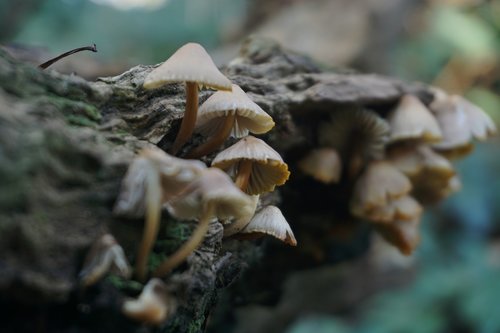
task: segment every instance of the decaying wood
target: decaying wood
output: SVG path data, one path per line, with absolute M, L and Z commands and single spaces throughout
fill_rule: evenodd
M 141 232 L 142 220 L 119 219 L 112 216 L 112 208 L 118 193 L 121 179 L 134 155 L 140 148 L 153 144 L 168 149 L 176 134 L 184 108 L 184 88 L 176 84 L 149 91 L 142 89 L 142 82 L 153 66 L 137 66 L 120 75 L 89 82 L 75 76 L 67 76 L 18 62 L 4 53 L 0 53 L 0 309 L 11 318 L 2 327 L 30 330 L 34 318 L 42 333 L 58 327 L 67 330 L 74 328 L 77 332 L 97 331 L 109 328 L 133 331 L 141 326 L 122 318 L 118 310 L 124 297 L 136 295 L 139 291 L 127 285 L 121 288 L 106 279 L 90 290 L 80 291 L 77 278 L 85 253 L 96 238 L 109 231 L 114 234 L 132 262 Z M 385 112 L 406 92 L 417 94 L 425 101 L 430 99 L 430 92 L 423 86 L 374 75 L 324 72 L 309 59 L 290 53 L 269 40 L 251 39 L 245 43 L 240 56 L 224 67 L 224 73 L 275 119 L 277 127 L 265 136 L 266 141 L 292 162 L 296 152 L 315 146 L 315 127 L 335 108 L 349 106 L 364 106 Z M 201 328 L 216 299 L 218 290 L 234 279 L 242 265 L 231 253 L 221 252 L 222 229 L 220 223 L 213 223 L 203 246 L 190 259 L 187 266 L 169 279 L 181 305 L 176 315 L 161 329 L 166 332 L 193 332 Z M 182 151 L 188 151 L 202 140 L 196 136 Z M 201 91 L 200 102 L 204 101 L 211 92 Z M 163 218 L 164 225 L 179 223 Z M 168 233 L 164 229 L 160 238 L 168 239 Z M 56 312 L 67 316 L 57 317 Z

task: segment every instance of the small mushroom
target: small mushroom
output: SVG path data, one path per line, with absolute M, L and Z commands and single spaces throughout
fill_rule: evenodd
M 367 110 L 357 108 L 355 109 L 342 109 L 336 110 L 332 113 L 330 121 L 319 126 L 319 132 L 318 141 L 321 146 L 330 147 L 336 150 L 340 155 L 345 166 L 346 171 L 350 178 L 355 178 L 364 165 L 372 160 L 377 160 L 384 157 L 385 146 L 388 140 L 389 130 L 389 126 L 386 121 L 375 113 Z
M 141 293 L 137 299 L 126 300 L 122 307 L 123 314 L 129 318 L 146 324 L 158 326 L 161 324 L 175 313 L 177 305 L 175 299 L 168 293 L 166 285 L 159 279 L 153 278 L 145 285 Z
M 375 209 L 386 206 L 390 201 L 407 195 L 411 191 L 412 187 L 409 179 L 402 173 L 386 161 L 375 161 L 370 163 L 355 184 L 350 206 L 353 215 L 358 216 L 364 216 Z
M 432 114 L 417 97 L 407 94 L 402 97 L 398 105 L 389 115 L 388 120 L 391 129 L 390 138 L 390 142 L 394 142 L 404 140 L 421 140 L 428 143 L 434 142 L 438 142 L 442 139 L 442 135 L 438 123 Z
M 80 283 L 83 287 L 87 287 L 93 285 L 103 278 L 107 274 L 111 272 L 124 278 L 129 278 L 131 274 L 130 266 L 121 247 L 116 240 L 111 234 L 104 234 L 92 245 L 85 259 L 82 270 L 79 275 Z
M 298 166 L 301 171 L 319 181 L 326 184 L 337 183 L 340 179 L 342 166 L 340 157 L 336 150 L 332 148 L 318 148 L 311 151 L 302 159 L 298 162 Z
M 239 219 L 248 218 L 254 214 L 255 208 L 254 202 L 251 197 L 247 195 L 234 185 L 228 175 L 216 168 L 208 168 L 180 194 L 166 204 L 168 211 L 175 217 L 179 219 L 199 219 L 198 225 L 188 241 L 181 246 L 177 251 L 166 259 L 157 269 L 154 274 L 157 277 L 166 275 L 177 266 L 190 254 L 196 249 L 203 239 L 208 229 L 210 220 L 214 218 L 221 219 L 228 219 L 232 218 Z
M 257 213 L 255 215 L 247 226 L 237 233 L 243 235 L 257 234 L 260 235 L 270 235 L 292 246 L 296 246 L 297 242 L 288 222 L 287 222 L 280 209 L 271 205 L 264 208 Z
M 246 193 L 251 195 L 255 195 L 274 190 L 275 186 L 284 184 L 287 180 L 290 174 L 288 167 L 279 154 L 262 140 L 251 136 L 247 136 L 228 148 L 218 154 L 212 162 L 212 166 L 222 169 L 235 176 L 235 184 Z
M 194 180 L 198 177 L 206 167 L 202 162 L 175 158 L 158 149 L 144 149 L 131 164 L 122 182 L 122 186 L 119 197 L 114 209 L 114 214 L 120 216 L 136 217 L 145 215 L 145 223 L 143 236 L 139 247 L 135 266 L 138 279 L 142 281 L 146 278 L 147 260 L 157 236 L 160 223 L 161 205 L 180 193 Z
M 387 224 L 376 224 L 375 229 L 385 240 L 399 249 L 402 254 L 410 256 L 420 242 L 420 235 L 419 230 L 420 218 L 415 219 L 410 221 L 397 221 Z
M 206 51 L 202 46 L 196 43 L 188 43 L 179 49 L 168 59 L 161 65 L 149 73 L 144 82 L 144 88 L 149 89 L 157 88 L 165 84 L 176 82 L 185 82 L 186 86 L 186 107 L 184 117 L 179 131 L 171 149 L 171 153 L 175 155 L 179 150 L 191 137 L 195 126 L 198 110 L 198 87 L 203 86 L 214 89 L 232 91 L 231 82 L 219 71 Z
M 239 232 L 248 225 L 254 214 L 259 204 L 260 195 L 251 195 L 252 200 L 253 204 L 253 213 L 250 215 L 244 216 L 237 219 L 230 219 L 221 221 L 224 226 L 224 231 L 223 235 L 226 237 L 233 235 Z
M 200 107 L 196 124 L 197 130 L 206 136 L 210 137 L 208 141 L 194 149 L 186 155 L 189 158 L 198 158 L 212 152 L 220 146 L 230 136 L 237 138 L 245 137 L 250 132 L 256 134 L 264 134 L 274 127 L 274 121 L 270 116 L 248 97 L 246 93 L 238 86 L 233 83 L 231 92 L 221 91 L 217 92 L 207 99 Z
M 366 219 L 371 222 L 378 223 L 390 223 L 394 221 L 406 221 L 413 220 L 420 217 L 423 211 L 422 207 L 411 195 L 405 195 L 401 197 L 389 200 L 387 204 L 383 206 L 375 208 L 364 213 L 364 216 L 357 216 Z

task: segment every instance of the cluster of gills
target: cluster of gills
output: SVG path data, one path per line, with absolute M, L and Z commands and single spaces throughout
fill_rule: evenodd
M 299 161 L 298 166 L 303 173 L 325 184 L 335 184 L 345 180 L 352 185 L 349 195 L 349 213 L 353 218 L 368 221 L 386 241 L 395 246 L 404 254 L 410 255 L 419 243 L 419 225 L 424 205 L 436 203 L 460 189 L 460 181 L 451 163 L 452 160 L 462 157 L 472 151 L 472 139 L 484 140 L 496 132 L 495 124 L 481 109 L 459 96 L 450 96 L 435 88 L 433 101 L 427 107 L 414 95 L 404 95 L 395 107 L 384 117 L 375 112 L 361 109 L 337 110 L 333 111 L 329 122 L 321 124 L 318 131 L 318 142 L 320 147 L 309 152 Z
M 248 134 L 266 134 L 274 125 L 273 119 L 246 95 L 240 87 L 231 83 L 217 68 L 206 52 L 199 44 L 189 43 L 181 48 L 159 67 L 150 72 L 144 82 L 144 89 L 154 89 L 173 82 L 186 82 L 186 108 L 180 129 L 169 154 L 153 146 L 141 151 L 131 164 L 122 183 L 122 188 L 114 210 L 115 216 L 130 217 L 145 217 L 144 232 L 136 257 L 134 274 L 139 281 L 145 281 L 149 276 L 147 262 L 158 233 L 162 208 L 166 208 L 173 218 L 181 220 L 197 220 L 198 224 L 188 241 L 172 254 L 152 272 L 153 278 L 147 283 L 138 299 L 125 302 L 122 309 L 125 315 L 142 322 L 159 325 L 175 311 L 175 302 L 161 279 L 186 259 L 201 243 L 209 227 L 209 223 L 215 219 L 224 225 L 224 237 L 235 236 L 254 237 L 271 235 L 292 246 L 297 244 L 289 224 L 276 206 L 263 206 L 258 203 L 260 194 L 273 191 L 276 186 L 285 184 L 289 176 L 288 166 L 277 152 L 262 140 Z M 87 286 L 94 283 L 111 271 L 125 278 L 129 278 L 131 273 L 122 250 L 110 234 L 97 242 L 91 250 L 81 275 L 82 286 Z M 207 141 L 185 154 L 186 159 L 175 157 L 195 131 L 207 137 Z M 240 139 L 233 145 L 219 153 L 213 160 L 210 168 L 196 158 L 207 155 L 221 146 L 229 136 Z M 207 87 L 219 90 L 211 96 L 198 108 L 198 88 Z

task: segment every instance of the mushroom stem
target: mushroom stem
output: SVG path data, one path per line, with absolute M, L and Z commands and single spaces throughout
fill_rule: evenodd
M 197 227 L 192 234 L 190 239 L 186 242 L 174 253 L 161 263 L 159 267 L 155 270 L 154 275 L 156 277 L 162 277 L 166 275 L 175 268 L 187 258 L 199 245 L 203 240 L 208 230 L 210 219 L 213 214 L 213 209 L 210 207 L 206 207 L 199 222 Z
M 201 157 L 206 155 L 212 152 L 222 145 L 229 136 L 234 125 L 235 114 L 228 114 L 221 127 L 217 133 L 206 141 L 206 142 L 199 146 L 194 149 L 187 154 L 186 157 L 192 159 Z
M 186 104 L 184 116 L 181 123 L 180 129 L 174 142 L 171 149 L 171 154 L 176 155 L 180 149 L 191 137 L 194 130 L 197 117 L 198 109 L 198 86 L 196 82 L 186 82 Z
M 77 48 L 64 53 L 41 64 L 38 67 L 42 69 L 45 69 L 54 63 L 60 60 L 61 59 L 78 52 L 88 50 L 88 51 L 97 52 L 96 44 L 92 44 L 94 45 Z
M 146 203 L 146 210 L 145 214 L 146 216 L 143 236 L 138 250 L 136 262 L 136 276 L 139 281 L 145 281 L 147 274 L 147 261 L 158 233 L 160 223 L 161 205 L 161 197 L 162 199 L 160 184 L 160 179 L 158 173 L 152 170 L 148 173 L 147 180 Z
M 235 181 L 235 185 L 240 188 L 243 192 L 245 192 L 248 186 L 250 176 L 252 169 L 252 161 L 248 159 L 244 159 L 239 162 L 239 163 L 237 175 Z

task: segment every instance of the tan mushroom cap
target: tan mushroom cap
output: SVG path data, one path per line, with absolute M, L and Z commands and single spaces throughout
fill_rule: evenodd
M 278 185 L 282 185 L 287 181 L 290 174 L 288 167 L 279 154 L 262 140 L 248 135 L 236 143 L 218 154 L 212 162 L 212 166 L 228 171 L 231 174 L 236 174 L 239 162 L 246 160 L 252 161 L 252 167 L 251 174 L 246 191 L 249 194 L 254 195 L 272 191 Z
M 262 134 L 267 132 L 273 128 L 275 124 L 272 118 L 259 106 L 249 98 L 245 92 L 238 86 L 233 83 L 231 92 L 225 91 L 218 91 L 208 98 L 200 107 L 198 114 L 196 126 L 196 130 L 206 136 L 212 136 L 219 131 L 224 124 L 224 120 L 227 115 L 231 114 L 235 115 L 234 124 L 230 135 L 234 137 L 239 138 L 246 136 L 250 132 L 256 134 Z
M 147 75 L 144 82 L 145 89 L 152 89 L 157 88 L 165 84 L 176 82 L 195 82 L 199 85 L 219 90 L 231 90 L 231 82 L 218 69 L 204 48 L 200 44 L 194 43 L 188 43 L 180 48 L 168 59 L 162 64 Z
M 274 206 L 270 205 L 261 210 L 254 216 L 246 227 L 239 232 L 242 234 L 263 234 L 270 235 L 292 246 L 296 246 L 297 242 L 290 226 L 283 215 L 280 209 Z
M 408 195 L 407 195 L 391 200 L 384 206 L 375 208 L 368 212 L 367 211 L 365 216 L 359 216 L 372 222 L 379 223 L 390 223 L 394 221 L 409 221 L 415 219 L 420 218 L 423 211 L 422 206 L 412 197 Z
M 241 218 L 252 216 L 255 210 L 254 200 L 237 188 L 227 174 L 216 168 L 207 168 L 197 179 L 190 183 L 183 192 L 166 204 L 168 211 L 175 217 L 181 219 L 199 219 L 208 205 L 212 211 L 212 216 L 218 219 Z
M 416 219 L 409 221 L 397 221 L 387 224 L 376 224 L 376 230 L 385 240 L 399 249 L 402 254 L 407 255 L 411 255 L 418 245 L 420 241 L 420 233 L 419 229 L 420 219 L 416 217 Z
M 122 307 L 122 311 L 124 315 L 134 320 L 148 324 L 155 325 L 159 325 L 161 324 L 176 311 L 176 302 L 168 293 L 165 285 L 159 278 L 153 278 L 146 284 L 138 298 L 139 299 L 130 299 L 125 301 Z
M 480 108 L 459 95 L 454 95 L 449 98 L 456 101 L 457 106 L 462 107 L 467 117 L 471 135 L 478 140 L 485 140 L 489 137 L 494 135 L 498 132 L 495 124 L 491 118 Z
M 301 171 L 317 180 L 326 184 L 337 183 L 340 179 L 341 175 L 342 165 L 340 157 L 336 150 L 332 148 L 318 148 L 311 151 L 302 159 L 298 162 L 298 166 Z
M 341 109 L 333 111 L 329 122 L 324 123 L 319 126 L 318 140 L 320 145 L 333 148 L 339 152 L 343 158 L 346 150 L 354 148 L 361 154 L 363 159 L 379 159 L 383 157 L 385 146 L 388 140 L 389 130 L 389 126 L 386 121 L 374 112 L 361 109 Z M 356 143 L 358 147 L 353 147 L 353 143 Z
M 364 216 L 375 209 L 386 206 L 390 201 L 408 194 L 412 188 L 410 181 L 406 176 L 386 161 L 375 161 L 370 163 L 363 173 L 358 179 L 354 187 L 354 191 L 351 200 L 350 207 L 351 211 L 354 216 Z
M 256 210 L 258 206 L 260 197 L 259 195 L 251 195 L 252 200 L 253 204 L 253 211 L 252 215 L 245 216 L 237 219 L 231 219 L 220 221 L 224 224 L 224 229 L 223 236 L 228 237 L 240 232 L 244 228 L 245 228 L 253 217 Z
M 442 134 L 437 121 L 432 114 L 417 97 L 407 94 L 402 97 L 399 103 L 389 116 L 388 121 L 391 128 L 390 139 L 391 142 L 412 139 L 418 139 L 427 142 L 439 142 L 442 138 Z

